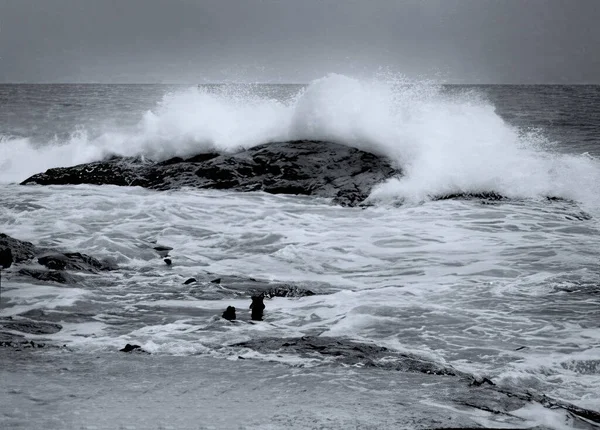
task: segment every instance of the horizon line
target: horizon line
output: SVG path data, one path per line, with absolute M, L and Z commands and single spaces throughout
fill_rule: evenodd
M 223 85 L 308 85 L 312 82 L 220 82 L 198 83 L 164 82 L 0 82 L 0 85 L 161 85 L 194 86 Z M 528 83 L 469 83 L 447 82 L 431 82 L 431 84 L 436 85 L 473 86 L 562 86 L 599 86 L 600 82 L 582 82 L 566 83 L 550 82 Z M 408 82 L 403 85 L 410 85 L 414 82 Z

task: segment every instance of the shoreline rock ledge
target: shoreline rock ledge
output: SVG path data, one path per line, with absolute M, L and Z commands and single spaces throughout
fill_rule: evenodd
M 400 170 L 394 168 L 388 159 L 344 145 L 320 141 L 293 141 L 265 144 L 231 154 L 204 153 L 185 159 L 177 157 L 164 161 L 156 162 L 140 157 L 113 157 L 100 161 L 63 168 L 54 168 L 26 179 L 20 184 L 57 185 L 75 185 L 79 184 L 137 186 L 158 190 L 165 190 L 189 187 L 208 189 L 224 189 L 242 191 L 262 191 L 273 194 L 309 195 L 333 199 L 334 203 L 344 206 L 356 206 L 366 199 L 375 185 L 393 176 L 400 175 Z

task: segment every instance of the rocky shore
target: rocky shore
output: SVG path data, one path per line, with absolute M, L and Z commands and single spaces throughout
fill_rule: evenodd
M 105 160 L 70 167 L 50 169 L 25 180 L 21 184 L 58 185 L 92 184 L 97 185 L 138 186 L 159 190 L 166 190 L 188 187 L 207 189 L 224 189 L 240 191 L 262 191 L 274 194 L 308 195 L 332 199 L 335 203 L 345 206 L 356 206 L 366 199 L 374 186 L 393 176 L 402 174 L 388 159 L 347 146 L 329 142 L 315 141 L 295 141 L 261 145 L 232 154 L 205 153 L 188 158 L 177 157 L 158 162 L 141 157 L 110 157 Z

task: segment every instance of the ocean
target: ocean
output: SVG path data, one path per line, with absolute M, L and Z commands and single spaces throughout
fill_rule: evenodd
M 0 85 L 0 232 L 41 246 L 81 252 L 118 263 L 119 271 L 85 276 L 74 287 L 17 277 L 15 268 L 3 271 L 0 319 L 39 314 L 63 327 L 59 332 L 32 336 L 65 348 L 2 353 L 0 376 L 0 427 L 7 428 L 432 428 L 453 427 L 572 428 L 582 425 L 565 411 L 533 405 L 507 413 L 456 405 L 450 378 L 426 380 L 404 372 L 295 349 L 239 346 L 243 342 L 306 337 L 373 345 L 449 367 L 515 392 L 533 392 L 600 412 L 600 86 L 457 86 L 389 79 L 361 80 L 332 74 L 305 85 Z M 333 141 L 387 157 L 405 173 L 374 188 L 365 207 L 346 208 L 317 197 L 193 189 L 156 191 L 135 187 L 97 186 L 20 186 L 21 181 L 46 169 L 96 161 L 114 154 L 160 160 L 210 151 L 231 152 L 265 143 L 302 139 Z M 253 279 L 311 289 L 315 296 L 266 298 L 264 322 L 249 323 L 247 285 Z M 437 200 L 436 195 L 491 193 L 507 197 L 499 201 L 482 198 Z M 172 266 L 165 265 L 152 249 L 153 242 L 171 247 Z M 117 351 L 128 343 L 137 344 L 152 354 L 130 356 Z M 227 305 L 238 308 L 238 324 L 220 318 Z M 221 283 L 183 284 L 189 278 L 220 277 Z

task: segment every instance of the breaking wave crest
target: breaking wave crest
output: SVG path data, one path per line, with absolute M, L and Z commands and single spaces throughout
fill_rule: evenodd
M 551 195 L 585 202 L 599 195 L 600 173 L 599 163 L 590 156 L 558 154 L 542 133 L 521 130 L 505 122 L 486 99 L 470 89 L 450 94 L 438 86 L 425 83 L 409 84 L 397 79 L 360 80 L 333 74 L 312 82 L 286 101 L 257 95 L 251 86 L 190 88 L 165 95 L 155 108 L 145 113 L 134 127 L 109 131 L 91 138 L 84 129 L 76 130 L 67 141 L 35 142 L 28 138 L 0 137 L 0 182 L 15 182 L 51 167 L 68 166 L 102 159 L 109 154 L 142 155 L 158 160 L 176 156 L 186 156 L 209 150 L 228 152 L 269 142 L 303 139 L 326 140 L 349 145 L 389 157 L 404 171 L 404 176 L 387 182 L 376 189 L 370 198 L 375 201 L 397 201 L 422 202 L 434 196 L 450 194 L 493 192 L 510 197 L 536 198 Z

